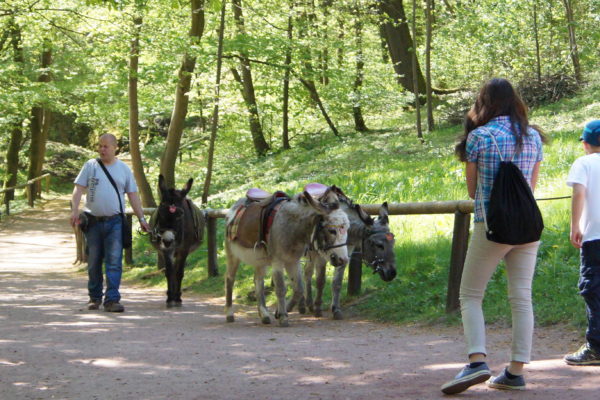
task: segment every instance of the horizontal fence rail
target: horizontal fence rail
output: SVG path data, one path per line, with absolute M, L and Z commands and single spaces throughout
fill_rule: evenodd
M 50 180 L 51 174 L 47 173 L 32 179 L 24 183 L 10 187 L 0 189 L 0 195 L 13 191 L 20 188 L 27 187 L 27 197 L 29 206 L 32 207 L 34 206 L 35 196 L 36 191 L 34 185 L 39 181 L 46 178 L 45 187 L 46 192 L 49 192 L 50 184 Z M 10 204 L 11 198 L 7 195 L 5 195 L 4 200 L 5 207 L 5 211 L 6 215 L 10 215 Z
M 454 214 L 454 224 L 450 260 L 449 265 L 446 309 L 448 313 L 456 312 L 459 308 L 459 292 L 460 282 L 468 245 L 471 214 L 474 210 L 474 200 L 459 200 L 455 201 L 443 201 L 400 203 L 388 203 L 388 215 L 411 215 Z M 217 249 L 217 220 L 225 217 L 229 209 L 203 209 L 206 220 L 206 237 L 208 252 L 208 276 L 218 276 Z M 351 257 L 348 272 L 348 295 L 358 295 L 361 289 L 362 271 L 362 255 L 355 251 Z M 76 228 L 78 261 L 85 261 L 85 257 L 82 244 L 83 236 Z M 370 215 L 377 215 L 381 206 L 380 204 L 361 204 L 362 209 Z M 125 250 L 125 262 L 131 264 L 133 260 L 131 248 Z M 562 196 L 558 197 L 537 199 L 538 201 L 566 199 L 572 196 Z M 126 213 L 131 226 L 133 211 L 127 208 Z M 144 214 L 151 215 L 156 208 L 143 208 Z

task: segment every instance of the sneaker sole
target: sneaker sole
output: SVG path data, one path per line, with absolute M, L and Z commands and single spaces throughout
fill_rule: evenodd
M 495 389 L 506 390 L 524 390 L 527 388 L 524 386 L 513 386 L 501 384 L 491 383 L 492 382 L 487 382 L 488 387 Z
M 579 366 L 600 366 L 600 360 L 588 361 L 576 361 L 564 360 L 568 365 Z
M 491 371 L 480 371 L 476 373 L 463 378 L 460 380 L 453 382 L 447 386 L 442 386 L 441 391 L 446 394 L 455 394 L 460 393 L 472 386 L 487 381 L 491 376 Z

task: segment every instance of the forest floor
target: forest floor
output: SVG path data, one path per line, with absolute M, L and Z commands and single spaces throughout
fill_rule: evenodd
M 382 325 L 354 315 L 342 322 L 292 314 L 289 328 L 261 325 L 254 307 L 238 307 L 235 323 L 226 323 L 223 313 L 224 298 L 203 298 L 185 294 L 183 308 L 174 310 L 164 308 L 164 292 L 130 285 L 126 281 L 122 286 L 122 302 L 127 310 L 121 314 L 87 310 L 86 274 L 72 263 L 75 258 L 74 236 L 68 222 L 68 197 L 41 202 L 41 209 L 29 210 L 0 222 L 0 398 L 5 399 L 262 399 L 437 399 L 446 397 L 438 390 L 441 384 L 454 376 L 465 360 L 465 348 L 460 326 L 420 325 Z M 566 326 L 536 327 L 534 341 L 533 362 L 527 366 L 527 391 L 520 393 L 499 391 L 478 385 L 461 394 L 460 398 L 519 399 L 588 399 L 596 397 L 600 386 L 600 367 L 569 367 L 562 362 L 563 354 L 578 347 L 582 334 Z M 492 326 L 488 329 L 489 365 L 498 374 L 507 360 L 510 344 L 510 331 L 506 327 Z

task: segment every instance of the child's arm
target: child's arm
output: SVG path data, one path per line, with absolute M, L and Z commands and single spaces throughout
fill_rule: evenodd
M 586 189 L 584 185 L 575 183 L 573 186 L 571 222 L 571 227 L 570 240 L 573 246 L 577 248 L 582 248 L 582 238 L 583 236 L 580 227 L 580 220 L 583 212 L 583 208 L 585 199 Z

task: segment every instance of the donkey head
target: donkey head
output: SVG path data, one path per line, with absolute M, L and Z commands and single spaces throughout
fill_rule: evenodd
M 313 199 L 309 193 L 305 191 L 302 196 L 311 207 L 316 210 L 319 215 L 315 229 L 312 235 L 311 242 L 314 247 L 324 258 L 329 260 L 332 265 L 336 267 L 346 265 L 349 259 L 348 256 L 347 245 L 348 231 L 350 224 L 346 213 L 339 208 L 339 204 L 337 196 L 335 192 L 335 185 L 325 192 L 318 202 Z
M 193 181 L 191 177 L 183 189 L 179 190 L 172 188 L 167 188 L 163 174 L 159 175 L 160 203 L 158 207 L 157 222 L 154 229 L 156 237 L 160 240 L 160 245 L 161 250 L 173 250 L 183 243 L 185 204 L 186 195 L 190 191 Z
M 378 218 L 375 220 L 365 213 L 359 205 L 354 205 L 359 216 L 365 224 L 366 228 L 363 238 L 362 249 L 362 256 L 366 263 L 373 269 L 373 273 L 379 273 L 380 277 L 385 281 L 390 281 L 394 279 L 396 275 L 396 271 L 394 247 L 395 242 L 394 237 L 389 228 L 388 207 L 385 201 L 380 208 Z

